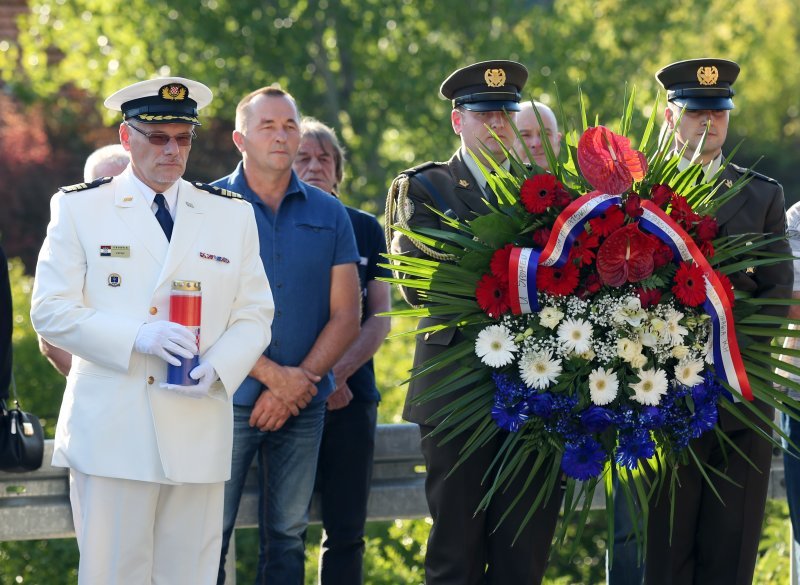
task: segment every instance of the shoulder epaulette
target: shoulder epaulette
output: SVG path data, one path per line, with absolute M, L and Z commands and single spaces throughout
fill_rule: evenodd
M 226 197 L 232 199 L 242 199 L 242 196 L 238 193 L 225 189 L 200 182 L 192 182 L 193 185 L 198 188 L 213 194 L 216 195 Z
M 742 167 L 733 163 L 729 163 L 730 167 L 737 172 L 743 175 L 748 175 L 754 178 L 766 181 L 774 184 L 779 185 L 778 181 L 772 178 L 767 176 L 748 168 Z
M 112 181 L 113 177 L 102 177 L 93 181 L 76 184 L 68 186 L 64 186 L 60 187 L 59 191 L 66 193 L 70 193 L 94 188 Z
M 410 177 L 416 174 L 429 169 L 441 166 L 447 164 L 443 162 L 429 161 L 404 171 L 400 174 Z

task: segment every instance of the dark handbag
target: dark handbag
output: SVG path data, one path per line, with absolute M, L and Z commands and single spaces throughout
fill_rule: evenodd
M 19 405 L 14 378 L 12 373 L 11 382 L 14 398 L 14 408 L 8 408 L 5 400 L 0 399 L 0 471 L 11 472 L 24 472 L 37 470 L 42 466 L 44 451 L 44 433 L 38 417 L 22 410 Z

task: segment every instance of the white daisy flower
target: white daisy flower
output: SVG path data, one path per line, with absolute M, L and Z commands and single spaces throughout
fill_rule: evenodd
M 512 362 L 514 355 L 518 348 L 514 342 L 510 332 L 505 325 L 492 325 L 482 330 L 479 334 L 475 343 L 475 352 L 483 363 L 491 367 L 498 368 L 506 365 Z
M 562 370 L 561 360 L 553 357 L 552 351 L 548 350 L 546 351 L 531 351 L 524 353 L 520 359 L 519 366 L 520 374 L 523 381 L 528 387 L 536 389 L 545 389 L 555 383 Z
M 635 394 L 631 398 L 644 405 L 655 406 L 659 404 L 661 396 L 667 391 L 668 385 L 666 373 L 660 369 L 653 369 L 649 370 L 639 370 L 638 375 L 640 379 L 638 383 L 630 385 Z
M 591 349 L 592 335 L 592 327 L 590 323 L 582 319 L 567 318 L 558 327 L 557 333 L 559 342 L 569 351 L 579 354 L 585 353 Z
M 549 306 L 543 308 L 539 314 L 540 324 L 546 328 L 553 329 L 561 320 L 564 317 L 564 313 L 555 307 Z
M 700 360 L 694 359 L 686 359 L 679 361 L 675 368 L 675 377 L 679 383 L 691 388 L 692 387 L 701 384 L 703 381 L 702 373 L 704 369 L 704 364 Z
M 619 386 L 619 382 L 615 372 L 610 369 L 607 370 L 599 368 L 592 371 L 589 377 L 589 382 L 590 396 L 593 403 L 600 406 L 608 404 L 616 398 Z

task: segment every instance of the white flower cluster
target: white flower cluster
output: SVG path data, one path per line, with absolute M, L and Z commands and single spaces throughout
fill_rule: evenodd
M 498 325 L 490 325 L 479 333 L 474 350 L 484 364 L 494 368 L 504 367 L 516 362 L 521 380 L 530 388 L 542 391 L 553 386 L 564 371 L 588 370 L 588 388 L 592 403 L 599 405 L 609 404 L 616 398 L 624 379 L 632 393 L 631 398 L 644 405 L 657 405 L 668 388 L 670 381 L 691 387 L 700 383 L 708 356 L 710 326 L 708 317 L 702 314 L 686 315 L 669 300 L 653 307 L 643 308 L 638 297 L 630 292 L 621 296 L 609 294 L 596 296 L 589 301 L 574 297 L 553 297 L 539 293 L 540 313 L 519 316 L 505 315 Z

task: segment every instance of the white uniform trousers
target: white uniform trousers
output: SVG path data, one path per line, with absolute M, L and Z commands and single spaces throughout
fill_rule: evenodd
M 216 583 L 220 554 L 224 495 L 224 483 L 171 485 L 87 475 L 70 469 L 70 497 L 80 556 L 78 585 L 212 585 Z

